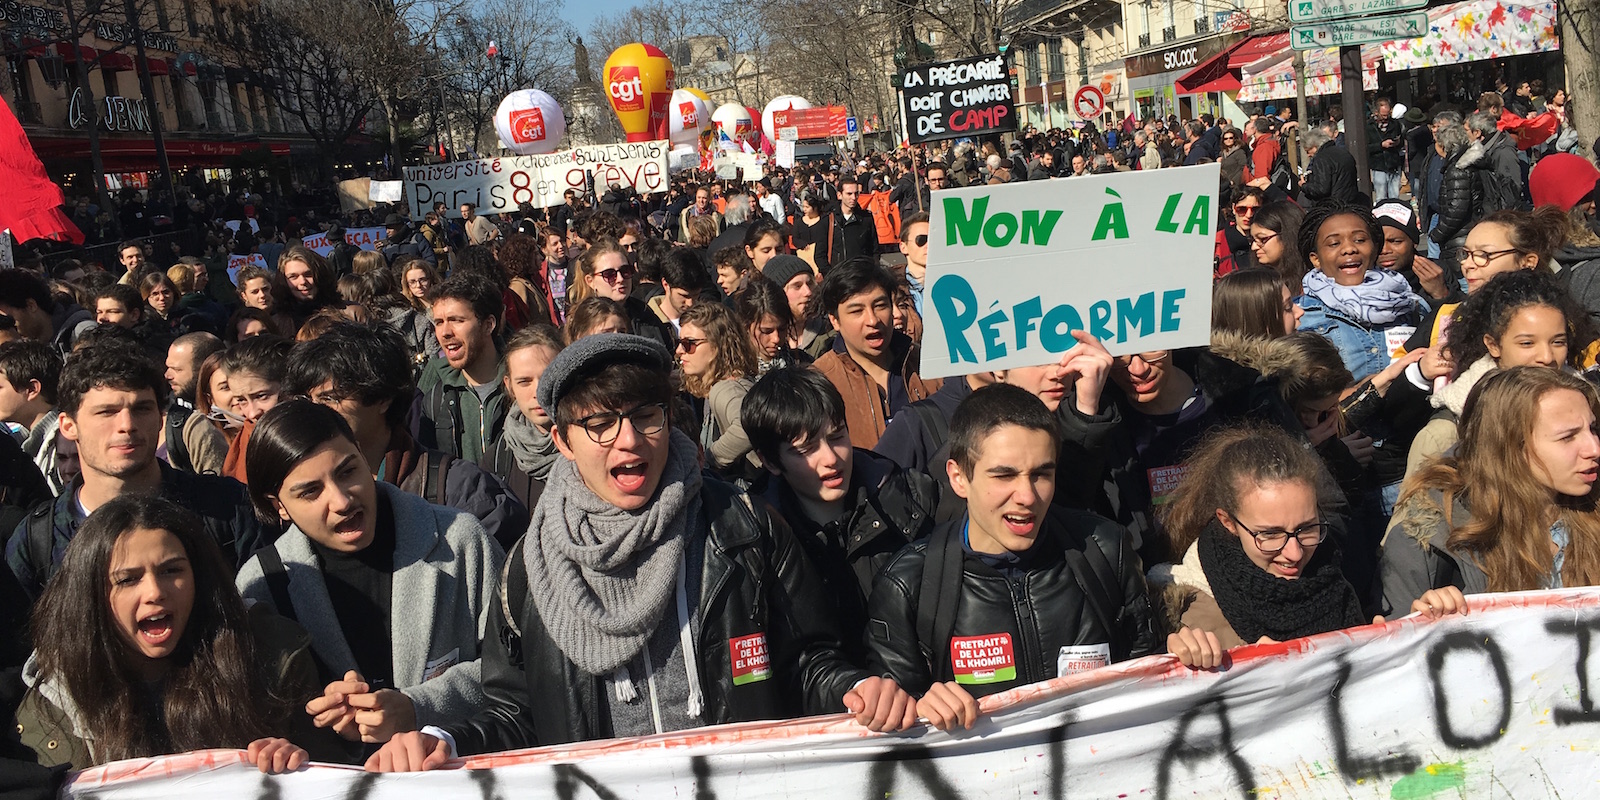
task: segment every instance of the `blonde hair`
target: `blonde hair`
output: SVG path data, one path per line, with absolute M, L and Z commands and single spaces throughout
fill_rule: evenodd
M 195 269 L 188 264 L 180 263 L 169 268 L 166 272 L 167 277 L 171 280 L 176 289 L 177 294 L 181 296 L 195 292 Z

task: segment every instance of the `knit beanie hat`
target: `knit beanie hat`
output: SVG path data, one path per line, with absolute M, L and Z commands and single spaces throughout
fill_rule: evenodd
M 1586 159 L 1569 153 L 1554 153 L 1541 158 L 1535 165 L 1530 174 L 1528 184 L 1533 206 L 1554 205 L 1565 211 L 1569 211 L 1593 193 L 1600 178 L 1600 169 Z
M 561 400 L 570 390 L 606 366 L 617 363 L 630 363 L 665 372 L 671 371 L 672 358 L 664 345 L 652 339 L 631 334 L 615 333 L 602 333 L 581 338 L 565 348 L 550 362 L 540 379 L 537 394 L 541 406 L 554 416 Z
M 762 274 L 775 283 L 778 287 L 782 288 L 795 276 L 804 273 L 808 274 L 812 271 L 810 266 L 802 259 L 794 255 L 782 254 L 773 257 L 762 267 Z
M 1398 200 L 1391 199 L 1382 201 L 1375 206 L 1372 213 L 1381 226 L 1392 227 L 1404 232 L 1413 243 L 1420 243 L 1421 234 L 1416 214 L 1409 203 Z

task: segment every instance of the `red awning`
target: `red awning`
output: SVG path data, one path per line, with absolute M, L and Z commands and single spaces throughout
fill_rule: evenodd
M 100 56 L 99 67 L 103 70 L 117 71 L 122 70 L 134 70 L 134 64 L 133 59 L 127 55 L 119 52 L 102 52 Z
M 183 69 L 184 74 L 192 77 L 197 75 L 198 71 L 197 65 L 192 61 L 184 62 Z
M 1176 81 L 1177 94 L 1181 95 L 1220 92 L 1235 92 L 1241 88 L 1241 70 L 1245 67 L 1282 52 L 1288 48 L 1288 33 L 1280 33 L 1254 36 L 1208 59 Z
M 171 69 L 170 64 L 167 60 L 161 59 L 152 59 L 146 58 L 144 61 L 150 75 L 155 76 L 159 75 L 163 76 L 169 74 Z
M 74 62 L 80 58 L 86 61 L 93 61 L 98 53 L 92 48 L 81 45 L 74 46 L 71 42 L 56 42 L 55 46 L 56 52 L 64 58 L 69 63 Z

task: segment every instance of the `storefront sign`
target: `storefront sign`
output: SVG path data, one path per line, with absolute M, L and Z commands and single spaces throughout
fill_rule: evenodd
M 418 800 L 453 797 L 534 800 L 606 798 L 695 798 L 699 800 L 998 798 L 1136 798 L 1140 800 L 1324 800 L 1591 797 L 1600 776 L 1595 750 L 1600 721 L 1595 705 L 1593 637 L 1600 628 L 1600 589 L 1468 596 L 1469 613 L 1433 621 L 1412 617 L 1285 642 L 1232 649 L 1222 670 L 1191 670 L 1164 654 L 1092 669 L 983 698 L 975 728 L 945 733 L 919 726 L 899 734 L 872 734 L 844 715 L 711 727 L 637 739 L 578 743 L 473 757 L 428 774 L 371 774 L 347 766 L 315 765 L 284 775 L 263 776 L 238 750 L 216 750 L 101 765 L 70 776 L 60 795 L 68 800 L 140 800 L 169 797 Z M 1065 660 L 1090 665 L 1099 657 L 1074 647 Z
M 902 93 L 908 136 L 911 143 L 995 133 L 1015 130 L 1017 125 L 1012 82 L 1002 55 L 995 55 L 909 68 L 905 73 Z
M 118 23 L 101 22 L 96 24 L 96 36 L 104 40 L 123 43 L 132 43 L 134 39 L 134 29 L 130 26 Z M 146 48 L 172 52 L 178 52 L 177 40 L 173 37 L 159 32 L 144 31 L 143 38 Z
M 523 202 L 540 208 L 560 204 L 567 189 L 585 190 L 591 177 L 599 193 L 615 183 L 643 194 L 666 192 L 669 176 L 667 161 L 670 144 L 666 139 L 582 147 L 548 154 L 482 159 L 405 168 L 405 193 L 411 205 L 411 218 L 420 220 L 435 202 L 445 202 L 452 217 L 459 216 L 459 206 L 472 202 L 482 214 L 501 213 L 516 209 Z
M 1191 42 L 1154 52 L 1127 58 L 1125 64 L 1127 78 L 1133 78 L 1189 69 L 1232 46 L 1243 38 L 1239 33 L 1234 33 Z
M 924 377 L 944 377 L 1053 363 L 1078 342 L 1073 333 L 1081 330 L 1101 341 L 1113 355 L 1203 345 L 1209 341 L 1212 268 L 1219 166 L 1214 165 L 1096 175 L 1057 180 L 943 190 L 933 195 L 921 369 Z
M 0 4 L 0 21 L 7 23 L 8 27 L 20 27 L 56 31 L 62 30 L 65 26 L 63 11 L 20 3 L 13 0 L 2 0 Z
M 104 110 L 99 121 L 108 131 L 119 132 L 147 132 L 151 130 L 147 104 L 143 98 L 128 98 L 120 96 L 112 96 L 103 99 Z M 80 128 L 92 123 L 84 106 L 83 93 L 81 88 L 75 90 L 70 101 L 68 118 L 71 127 Z

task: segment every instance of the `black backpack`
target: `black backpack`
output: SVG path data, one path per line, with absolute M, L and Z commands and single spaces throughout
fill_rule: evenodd
M 1476 169 L 1475 178 L 1481 199 L 1480 203 L 1481 209 L 1480 216 L 1502 210 L 1529 211 L 1532 207 L 1523 194 L 1521 187 L 1508 177 L 1493 169 Z

